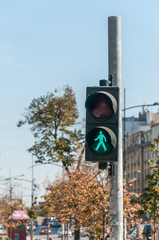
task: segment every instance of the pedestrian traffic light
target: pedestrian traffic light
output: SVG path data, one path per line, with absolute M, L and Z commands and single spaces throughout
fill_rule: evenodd
M 119 87 L 101 86 L 103 87 L 87 87 L 87 97 L 85 105 L 86 107 L 86 161 L 99 162 L 103 161 L 104 162 L 112 162 L 117 161 L 118 139 L 118 119 L 119 113 L 118 115 L 119 110 L 118 106 L 119 100 Z

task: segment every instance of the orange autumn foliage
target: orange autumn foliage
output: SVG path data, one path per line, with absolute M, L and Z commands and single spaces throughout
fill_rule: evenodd
M 109 232 L 110 225 L 109 218 L 109 177 L 106 170 L 102 171 L 99 171 L 97 166 L 92 167 L 81 165 L 81 167 L 77 169 L 73 168 L 71 172 L 66 174 L 61 178 L 57 178 L 53 183 L 49 183 L 47 187 L 47 194 L 45 195 L 46 203 L 45 207 L 49 213 L 49 214 L 54 216 L 62 222 L 66 223 L 72 220 L 76 223 L 76 227 L 77 229 L 83 226 L 88 227 L 90 233 L 98 235 L 102 233 L 104 225 L 105 232 Z M 135 196 L 135 194 L 124 189 L 124 214 L 128 219 L 127 223 L 130 227 L 134 225 L 136 221 L 140 222 L 137 217 L 136 212 L 139 208 L 138 204 L 131 205 L 131 198 Z

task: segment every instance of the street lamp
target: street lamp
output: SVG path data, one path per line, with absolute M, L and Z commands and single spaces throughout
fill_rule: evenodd
M 25 175 L 23 174 L 20 175 L 12 176 L 8 178 L 3 178 L 5 179 L 0 181 L 7 181 L 13 179 L 11 178 L 19 177 L 23 177 Z
M 159 105 L 159 102 L 156 102 L 152 104 L 145 104 L 133 106 L 126 108 L 125 108 L 121 111 L 125 111 L 131 109 L 141 107 L 145 107 L 143 106 L 147 107 L 151 106 L 155 106 Z
M 12 201 L 12 189 L 11 180 L 15 178 L 16 177 L 22 177 L 25 175 L 23 174 L 19 175 L 13 176 L 8 177 L 10 178 L 5 178 L 2 180 L 0 181 L 9 181 L 9 195 L 10 193 L 9 197 L 10 195 L 10 201 Z M 9 173 L 9 175 L 10 175 L 10 174 Z
M 18 178 L 14 178 L 14 180 L 19 180 L 28 182 L 32 183 L 32 181 L 31 180 Z

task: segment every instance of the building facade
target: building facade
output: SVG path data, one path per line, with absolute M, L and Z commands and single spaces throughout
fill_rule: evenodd
M 137 118 L 133 130 L 133 131 L 128 132 L 127 130 L 126 134 L 125 141 L 123 149 L 124 149 L 123 153 L 124 165 L 124 170 L 126 181 L 128 181 L 132 179 L 134 179 L 133 185 L 131 188 L 132 191 L 138 193 L 142 193 L 143 189 L 147 186 L 148 186 L 148 183 L 146 179 L 146 175 L 150 173 L 150 169 L 148 164 L 148 160 L 154 157 L 151 152 L 151 140 L 159 135 L 159 115 L 158 113 L 151 115 L 150 113 L 146 113 L 148 114 L 145 114 L 145 121 L 142 121 L 142 123 L 138 120 L 139 123 L 137 125 Z M 128 126 L 130 127 L 130 118 L 128 122 Z M 132 129 L 127 127 L 126 129 Z

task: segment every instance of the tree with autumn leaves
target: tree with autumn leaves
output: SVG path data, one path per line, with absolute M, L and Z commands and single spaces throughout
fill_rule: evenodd
M 109 212 L 109 178 L 107 170 L 102 171 L 98 169 L 97 163 L 93 166 L 86 166 L 81 163 L 81 167 L 79 169 L 73 168 L 70 175 L 65 174 L 62 178 L 57 178 L 54 182 L 49 184 L 47 188 L 47 193 L 45 196 L 46 203 L 46 207 L 49 213 L 64 223 L 70 222 L 71 219 L 74 223 L 77 230 L 81 227 L 87 227 L 90 234 L 97 238 L 105 236 L 109 233 L 110 229 Z M 140 207 L 138 203 L 131 204 L 131 198 L 135 196 L 136 197 L 134 193 L 124 190 L 124 213 L 128 220 L 127 223 L 129 229 L 142 221 L 137 216 L 136 212 Z M 132 184 L 131 182 L 128 184 Z
M 73 91 L 69 86 L 65 86 L 63 90 L 63 96 L 62 91 L 58 92 L 56 89 L 54 92 L 48 93 L 43 96 L 33 99 L 31 103 L 23 115 L 23 119 L 18 122 L 17 126 L 20 127 L 25 124 L 29 125 L 35 139 L 34 145 L 29 148 L 28 151 L 35 155 L 38 163 L 47 164 L 45 163 L 61 162 L 67 171 L 69 168 L 77 159 L 77 153 L 80 144 L 80 147 L 84 137 L 80 128 L 77 128 L 78 124 L 78 117 L 79 117 L 75 95 Z
M 130 232 L 130 230 L 134 229 L 135 227 L 143 221 L 141 217 L 138 214 L 138 212 L 141 208 L 140 204 L 137 202 L 131 200 L 139 198 L 140 194 L 135 193 L 131 190 L 136 179 L 134 178 L 135 179 L 131 179 L 126 183 L 124 179 L 123 183 L 123 187 L 124 185 L 123 192 L 123 217 L 126 219 L 127 231 Z
M 63 90 L 63 95 L 61 89 L 59 93 L 56 89 L 54 92 L 48 93 L 43 96 L 33 99 L 31 103 L 23 115 L 23 118 L 18 122 L 17 126 L 21 127 L 26 124 L 29 125 L 35 139 L 34 145 L 27 150 L 32 153 L 37 159 L 36 163 L 47 164 L 53 163 L 62 162 L 62 165 L 68 174 L 70 173 L 70 168 L 76 162 L 80 165 L 84 150 L 83 141 L 84 143 L 84 134 L 82 134 L 81 127 L 82 126 L 78 127 L 78 117 L 79 117 L 75 95 L 71 87 L 65 86 Z
M 97 168 L 97 166 L 91 167 L 81 164 L 80 168 L 73 168 L 70 174 L 66 174 L 61 178 L 56 179 L 54 183 L 50 183 L 47 188 L 48 193 L 45 197 L 46 201 L 46 207 L 50 206 L 49 207 L 49 213 L 54 216 L 62 222 L 65 223 L 72 221 L 76 229 L 78 229 L 83 226 L 84 227 L 88 227 L 89 231 L 97 235 L 101 234 L 103 230 L 103 223 L 108 226 L 109 206 L 109 194 L 107 185 L 105 180 L 105 174 L 101 173 Z
M 19 222 L 16 222 L 16 223 L 12 221 L 12 222 L 7 221 L 12 214 L 14 209 L 15 210 L 22 210 L 24 209 L 24 205 L 21 200 L 17 198 L 11 199 L 10 200 L 10 195 L 4 194 L 6 195 L 2 195 L 0 199 L 0 224 L 2 224 L 7 227 L 10 226 L 15 226 L 15 224 L 19 225 Z

